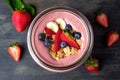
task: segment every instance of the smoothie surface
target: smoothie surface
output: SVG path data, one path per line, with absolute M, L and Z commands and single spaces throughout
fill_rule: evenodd
M 70 11 L 62 10 L 54 10 L 56 11 L 51 11 L 45 14 L 38 19 L 34 26 L 32 33 L 32 46 L 35 53 L 38 57 L 39 58 L 44 62 L 52 66 L 61 67 L 63 67 L 71 65 L 75 63 L 83 57 L 86 52 L 86 49 L 89 43 L 89 40 L 87 28 L 86 24 L 82 18 L 78 15 Z M 57 19 L 60 18 L 64 20 L 65 20 L 65 21 L 67 24 L 71 24 L 73 29 L 74 30 L 81 33 L 82 35 L 81 40 L 82 38 L 83 43 L 82 41 L 82 45 L 78 52 L 78 54 L 72 55 L 71 55 L 68 57 L 61 59 L 57 61 L 52 58 L 49 52 L 49 49 L 48 48 L 44 46 L 43 42 L 38 39 L 38 36 L 40 32 L 41 34 L 44 30 L 44 27 L 45 29 L 47 23 L 51 21 L 53 21 Z

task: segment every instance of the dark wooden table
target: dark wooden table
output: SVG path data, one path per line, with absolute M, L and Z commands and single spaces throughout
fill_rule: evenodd
M 24 0 L 24 2 L 35 6 L 37 11 L 36 14 L 37 14 L 43 10 L 52 6 L 68 6 L 76 9 L 80 11 L 87 17 L 91 24 L 94 32 L 94 36 L 95 38 L 94 43 L 94 47 L 91 55 L 99 59 L 100 61 L 100 71 L 97 73 L 93 73 L 89 72 L 85 69 L 84 65 L 70 72 L 64 73 L 56 73 L 50 72 L 42 68 L 35 63 L 29 53 L 27 46 L 27 39 L 26 41 L 27 33 L 28 29 L 21 33 L 18 33 L 15 29 L 12 23 L 11 18 L 12 13 L 10 9 L 6 4 L 4 0 L 0 0 L 0 80 L 120 80 L 120 74 L 119 76 L 120 70 L 120 40 L 110 48 L 106 47 L 106 36 L 109 31 L 117 29 L 120 31 L 120 0 Z M 13 59 L 8 54 L 7 49 L 9 44 L 14 43 L 14 42 L 18 42 L 23 46 L 23 50 L 22 55 L 20 62 L 17 63 L 13 61 Z M 100 10 L 108 14 L 109 18 L 109 28 L 106 29 L 101 27 L 95 20 L 94 17 L 95 17 L 94 12 L 98 11 L 96 10 Z

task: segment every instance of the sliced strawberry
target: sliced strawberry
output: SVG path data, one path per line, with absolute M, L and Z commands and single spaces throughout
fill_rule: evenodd
M 19 43 L 15 43 L 11 45 L 8 47 L 8 52 L 13 59 L 17 62 L 20 60 L 21 51 L 21 47 L 17 44 Z
M 107 40 L 107 46 L 110 47 L 111 46 L 119 40 L 119 34 L 117 32 L 113 31 L 112 31 L 108 33 Z
M 60 48 L 60 43 L 61 41 L 60 36 L 62 32 L 62 31 L 59 27 L 59 29 L 56 34 L 55 36 L 54 45 L 54 49 L 53 47 L 54 52 L 57 52 Z
M 76 49 L 80 49 L 80 47 L 70 36 L 63 32 L 60 37 L 62 41 L 63 41 L 67 42 L 70 46 L 76 48 Z
M 96 20 L 99 24 L 100 24 L 105 28 L 109 27 L 108 26 L 108 17 L 106 13 L 99 13 L 98 15 L 97 13 Z
M 94 72 L 98 72 L 99 70 L 99 64 L 97 59 L 91 57 L 86 61 L 85 66 L 88 71 Z
M 56 33 L 50 29 L 49 30 L 46 26 L 45 29 L 44 29 L 49 38 L 52 38 L 52 35 L 55 35 Z

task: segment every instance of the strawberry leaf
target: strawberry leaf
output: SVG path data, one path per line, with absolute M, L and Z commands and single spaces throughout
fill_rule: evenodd
M 87 65 L 85 66 L 89 66 L 93 68 L 96 67 L 98 67 L 98 60 L 92 57 L 90 57 L 86 62 L 85 64 Z
M 12 5 L 11 6 L 11 1 L 9 0 L 5 0 L 7 4 L 13 12 L 14 10 L 14 9 Z
M 34 15 L 35 14 L 35 10 L 34 7 L 33 7 L 30 5 L 24 4 L 22 0 L 6 0 L 6 2 L 11 9 L 12 11 L 19 10 L 24 10 L 29 12 L 30 13 L 32 14 L 30 15 Z
M 8 5 L 12 10 L 13 11 L 18 10 L 22 10 L 23 7 L 24 9 L 24 5 L 22 1 L 20 0 L 6 0 L 6 2 Z
M 33 7 L 30 5 L 25 5 L 24 8 L 25 10 L 31 13 L 31 15 L 34 15 L 35 14 L 35 10 L 34 7 Z
M 17 42 L 14 43 L 10 45 L 8 46 L 11 47 L 18 45 L 20 44 Z
M 22 1 L 20 0 L 11 0 L 11 3 L 14 8 L 14 10 L 22 10 L 24 7 L 24 5 Z

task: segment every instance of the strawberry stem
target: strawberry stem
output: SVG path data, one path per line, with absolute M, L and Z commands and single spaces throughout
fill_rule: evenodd
M 100 15 L 104 12 L 97 11 L 95 14 L 98 15 Z
M 96 16 L 97 14 L 97 16 L 102 14 L 103 12 L 101 10 L 97 10 L 95 13 Z
M 16 42 L 12 44 L 8 47 L 12 47 L 18 45 L 20 45 L 18 44 L 20 43 Z
M 87 66 L 91 66 L 92 68 L 97 67 L 98 67 L 98 60 L 97 60 L 91 56 L 86 62 L 85 65 Z

